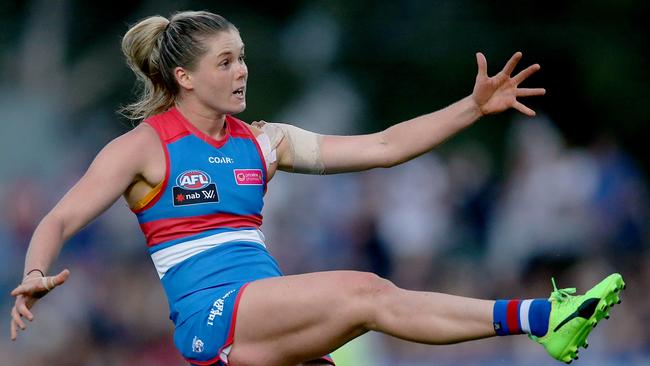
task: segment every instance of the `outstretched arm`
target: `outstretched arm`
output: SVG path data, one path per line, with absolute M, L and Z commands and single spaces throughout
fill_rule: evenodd
M 15 340 L 17 336 L 17 329 L 27 329 L 22 317 L 32 321 L 34 317 L 30 309 L 36 301 L 58 286 L 64 283 L 70 274 L 67 269 L 54 276 L 45 276 L 50 266 L 57 256 L 64 242 L 113 204 L 127 188 L 142 169 L 143 163 L 143 151 L 141 143 L 147 138 L 146 131 L 140 128 L 118 138 L 107 145 L 97 156 L 85 174 L 75 185 L 41 221 L 33 234 L 26 256 L 23 282 L 10 293 L 17 299 L 11 313 L 11 339 Z
M 499 73 L 489 78 L 487 72 L 487 61 L 482 53 L 476 53 L 478 71 L 474 87 L 471 95 L 441 110 L 400 123 L 378 133 L 355 136 L 346 136 L 312 135 L 308 146 L 302 149 L 296 149 L 294 145 L 305 145 L 304 130 L 293 141 L 285 135 L 278 144 L 278 168 L 284 170 L 311 173 L 335 173 L 366 170 L 377 167 L 390 167 L 407 161 L 430 150 L 451 136 L 470 125 L 484 115 L 499 113 L 511 107 L 528 116 L 535 116 L 534 111 L 518 101 L 517 97 L 539 96 L 545 93 L 544 88 L 520 88 L 519 85 L 531 75 L 540 69 L 540 65 L 534 64 L 513 76 L 511 75 L 522 56 L 522 52 L 516 52 Z M 309 152 L 310 160 L 319 159 L 314 167 L 301 167 L 301 151 Z M 311 157 L 315 152 L 319 153 L 317 157 Z

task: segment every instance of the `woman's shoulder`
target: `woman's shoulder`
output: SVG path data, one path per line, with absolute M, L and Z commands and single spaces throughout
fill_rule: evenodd
M 141 124 L 128 131 L 118 136 L 105 145 L 102 153 L 122 157 L 131 157 L 128 159 L 136 159 L 148 155 L 148 152 L 155 152 L 160 149 L 160 141 L 156 132 L 152 127 L 146 124 Z
M 146 123 L 140 123 L 139 125 L 127 132 L 119 136 L 110 143 L 115 142 L 121 145 L 133 145 L 143 147 L 141 146 L 157 143 L 159 143 L 159 138 L 157 133 L 155 129 L 150 125 Z
M 145 174 L 152 166 L 157 167 L 162 163 L 164 167 L 164 152 L 161 144 L 156 132 L 152 127 L 145 124 L 141 124 L 131 130 L 117 137 L 108 143 L 97 155 L 96 160 L 103 162 L 108 166 L 117 164 L 135 175 L 140 174 Z

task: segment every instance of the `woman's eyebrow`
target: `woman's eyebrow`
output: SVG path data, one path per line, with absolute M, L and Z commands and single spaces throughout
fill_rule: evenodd
M 219 57 L 230 54 L 234 53 L 230 50 L 225 50 L 218 54 L 217 57 Z M 243 44 L 240 51 L 240 53 L 244 51 L 245 46 Z

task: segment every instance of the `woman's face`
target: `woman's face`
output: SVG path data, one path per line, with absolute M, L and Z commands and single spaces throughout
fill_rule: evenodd
M 237 30 L 229 30 L 220 32 L 208 38 L 204 41 L 208 51 L 199 61 L 195 70 L 189 72 L 192 88 L 196 96 L 200 102 L 216 112 L 226 114 L 234 114 L 242 112 L 246 106 L 246 86 L 248 71 L 244 59 L 244 45 Z

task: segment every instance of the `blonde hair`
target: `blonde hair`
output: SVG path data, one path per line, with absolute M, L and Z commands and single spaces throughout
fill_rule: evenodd
M 169 20 L 161 16 L 154 16 L 143 19 L 128 30 L 122 40 L 122 49 L 128 65 L 136 75 L 137 81 L 141 86 L 138 100 L 121 108 L 120 112 L 129 119 L 136 120 L 141 120 L 165 111 L 173 106 L 179 90 L 173 71 L 177 66 L 193 70 L 199 59 L 208 50 L 202 42 L 208 37 L 222 31 L 237 30 L 234 26 L 224 18 L 218 15 L 204 11 L 187 11 L 174 14 Z

